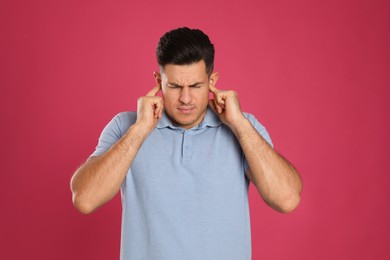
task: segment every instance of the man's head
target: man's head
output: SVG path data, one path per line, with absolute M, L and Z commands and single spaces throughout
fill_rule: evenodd
M 213 70 L 214 64 L 214 45 L 210 42 L 209 37 L 200 30 L 196 29 L 191 29 L 184 27 L 167 32 L 161 37 L 156 50 L 157 61 L 160 67 L 163 68 L 168 64 L 181 65 L 188 65 L 204 60 L 206 67 L 206 73 L 210 76 Z
M 164 109 L 168 116 L 175 125 L 188 129 L 199 124 L 203 119 L 207 111 L 207 107 L 209 98 L 209 91 L 210 85 L 214 86 L 218 79 L 218 73 L 213 72 L 214 52 L 214 48 L 209 39 L 202 31 L 196 29 L 180 28 L 166 33 L 159 41 L 157 49 L 157 60 L 160 67 L 160 73 L 155 73 L 156 82 L 161 88 L 164 104 Z

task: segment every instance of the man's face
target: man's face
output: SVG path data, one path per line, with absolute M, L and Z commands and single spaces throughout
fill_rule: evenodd
M 191 128 L 199 124 L 203 119 L 206 113 L 209 97 L 209 88 L 210 84 L 215 84 L 218 78 L 218 73 L 213 73 L 209 78 L 206 72 L 205 62 L 203 60 L 189 65 L 177 65 L 169 64 L 161 68 L 160 74 L 156 73 L 156 82 L 161 85 L 162 94 L 164 103 L 164 109 L 174 125 L 187 129 Z

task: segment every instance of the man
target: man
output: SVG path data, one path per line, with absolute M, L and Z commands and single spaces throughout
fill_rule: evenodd
M 160 39 L 157 49 L 157 56 L 160 72 L 155 72 L 156 86 L 138 100 L 137 112 L 119 113 L 104 129 L 95 152 L 75 173 L 71 182 L 74 206 L 83 213 L 90 213 L 114 197 L 121 190 L 123 209 L 121 251 L 121 259 L 232 259 L 236 260 L 251 259 L 251 242 L 248 200 L 248 189 L 250 180 L 255 185 L 265 202 L 279 212 L 291 212 L 300 202 L 301 181 L 299 175 L 292 165 L 280 156 L 273 148 L 267 131 L 253 116 L 242 112 L 237 95 L 234 91 L 226 91 L 215 88 L 219 73 L 213 72 L 214 48 L 209 39 L 202 31 L 185 28 L 180 28 L 167 33 Z M 160 90 L 163 97 L 156 96 Z M 210 91 L 214 98 L 209 100 Z

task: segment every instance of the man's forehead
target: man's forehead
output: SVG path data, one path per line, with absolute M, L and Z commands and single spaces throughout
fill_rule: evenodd
M 169 64 L 163 67 L 160 67 L 160 71 L 164 81 L 171 83 L 180 85 L 181 84 L 193 84 L 201 82 L 207 81 L 208 77 L 204 66 L 201 66 L 204 64 L 195 63 L 185 65 L 181 65 Z
M 207 75 L 206 66 L 204 60 L 199 60 L 201 61 L 194 62 L 187 64 L 175 64 L 171 63 L 161 66 L 159 66 L 160 70 L 160 72 L 164 72 L 174 70 L 197 70 L 201 72 L 205 71 Z

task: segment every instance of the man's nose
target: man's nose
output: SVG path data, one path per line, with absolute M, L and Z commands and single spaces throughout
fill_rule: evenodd
M 186 86 L 182 88 L 180 94 L 179 101 L 183 103 L 184 104 L 189 104 L 192 100 L 191 91 L 189 87 L 187 86 Z

